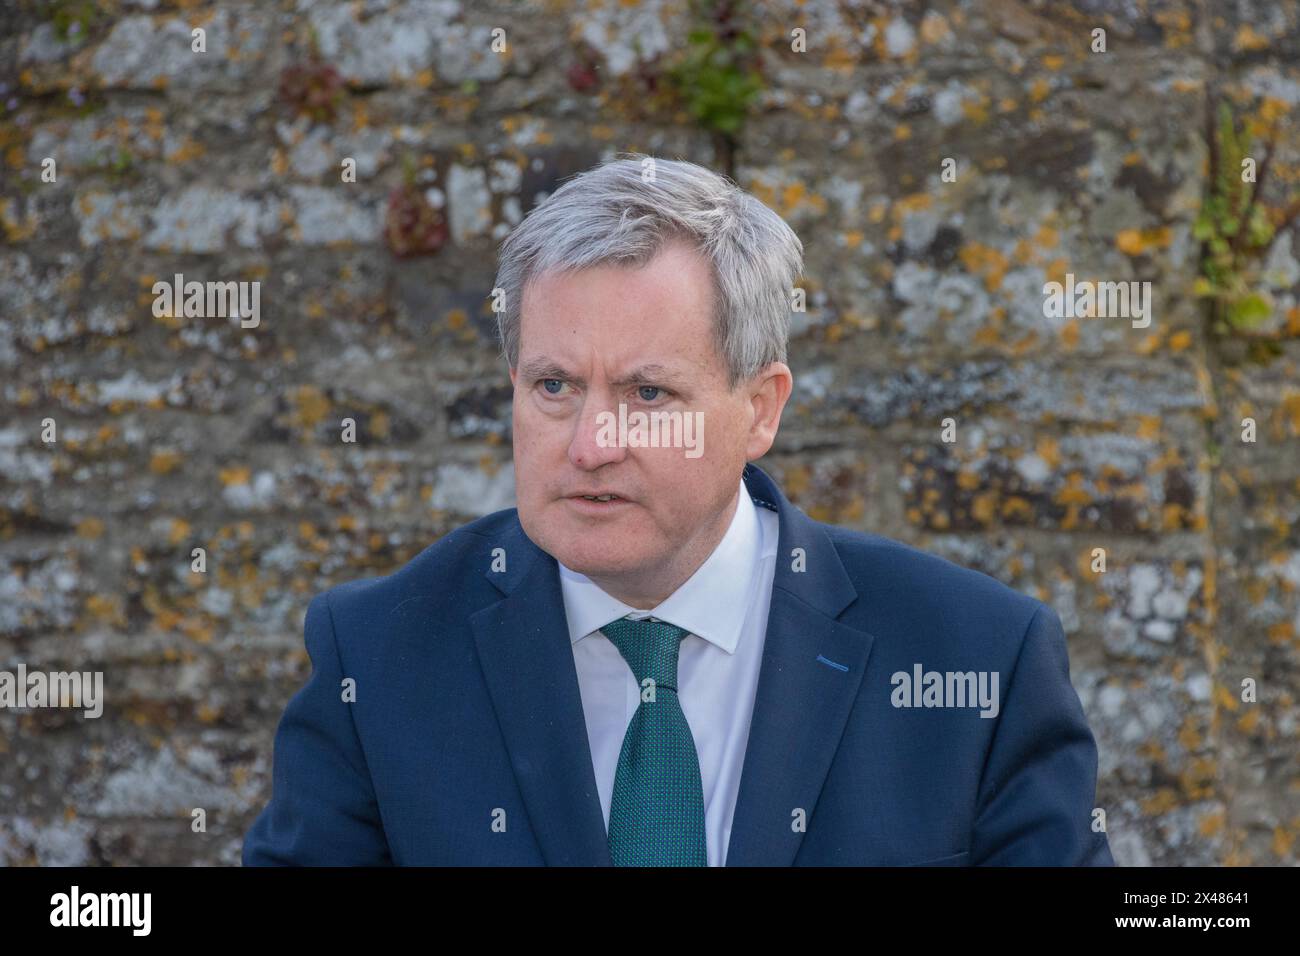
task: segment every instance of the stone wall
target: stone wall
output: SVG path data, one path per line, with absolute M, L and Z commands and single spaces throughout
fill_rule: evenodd
M 793 394 L 775 450 L 760 462 L 811 516 L 915 543 L 1051 603 L 1067 627 L 1074 680 L 1100 744 L 1099 798 L 1120 864 L 1296 864 L 1300 822 L 1297 697 L 1300 686 L 1300 267 L 1285 225 L 1249 280 L 1271 307 L 1254 329 L 1214 332 L 1195 223 L 1212 180 L 1206 105 L 1219 96 L 1277 141 L 1261 203 L 1281 215 L 1299 191 L 1300 13 L 1292 1 L 942 0 L 932 3 L 773 0 L 736 15 L 760 43 L 763 88 L 732 133 L 691 107 L 691 86 L 675 79 L 693 17 L 685 3 L 390 0 L 199 3 L 170 1 L 3 2 L 0 72 L 0 669 L 103 670 L 107 703 L 99 720 L 69 709 L 0 710 L 0 861 L 12 864 L 236 864 L 243 832 L 268 795 L 272 731 L 309 669 L 300 629 L 309 597 L 335 582 L 388 572 L 470 517 L 513 505 L 509 380 L 497 351 L 490 299 L 498 241 L 561 180 L 626 148 L 726 169 L 797 229 L 805 244 L 807 310 L 792 315 Z M 1152 283 L 1153 319 L 1048 317 L 1042 286 L 1067 276 Z M 260 282 L 260 324 L 156 308 L 155 281 Z M 205 549 L 206 573 L 191 571 L 193 548 Z M 355 420 L 356 442 L 341 440 L 342 419 Z

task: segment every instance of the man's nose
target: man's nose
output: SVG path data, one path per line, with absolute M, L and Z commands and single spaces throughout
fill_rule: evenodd
M 568 453 L 571 463 L 580 468 L 592 470 L 606 463 L 618 461 L 626 456 L 626 448 L 619 444 L 618 416 L 617 403 L 611 399 L 605 399 L 589 395 L 585 398 L 577 420 Z

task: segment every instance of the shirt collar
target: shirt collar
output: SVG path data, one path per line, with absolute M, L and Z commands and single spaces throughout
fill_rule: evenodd
M 756 510 L 742 479 L 739 490 L 737 506 L 728 530 L 710 555 L 688 580 L 655 608 L 648 610 L 634 609 L 608 594 L 586 576 L 559 563 L 561 586 L 571 643 L 575 643 L 613 620 L 630 615 L 635 619 L 651 617 L 671 623 L 710 642 L 730 654 L 735 652 L 749 606 L 750 593 L 760 560 L 761 530 Z

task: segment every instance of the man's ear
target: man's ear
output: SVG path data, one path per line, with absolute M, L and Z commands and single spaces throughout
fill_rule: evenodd
M 750 433 L 747 450 L 748 460 L 754 460 L 767 453 L 774 442 L 783 409 L 792 392 L 793 377 L 788 366 L 780 362 L 773 362 L 757 375 L 753 383 L 749 386 L 755 417 Z
M 509 366 L 509 372 L 510 378 L 513 386 L 516 384 L 517 370 L 514 366 Z

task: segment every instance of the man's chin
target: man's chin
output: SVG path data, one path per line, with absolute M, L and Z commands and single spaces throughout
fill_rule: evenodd
M 558 547 L 550 552 L 560 564 L 573 571 L 594 578 L 620 575 L 635 571 L 642 563 L 638 556 L 632 556 L 620 551 L 617 544 L 607 550 L 586 546 L 575 549 L 572 540 L 561 542 Z
M 629 544 L 637 540 L 639 530 L 630 522 L 614 517 L 594 522 L 582 516 L 558 512 L 568 506 L 560 502 L 557 509 L 546 516 L 534 534 L 530 533 L 531 522 L 523 522 L 525 533 L 543 550 L 569 569 L 591 577 L 617 575 L 635 572 L 647 564 L 647 555 L 629 552 Z
M 563 528 L 549 529 L 544 549 L 566 568 L 591 577 L 614 576 L 634 572 L 645 565 L 644 555 L 628 553 L 629 535 L 566 526 Z

